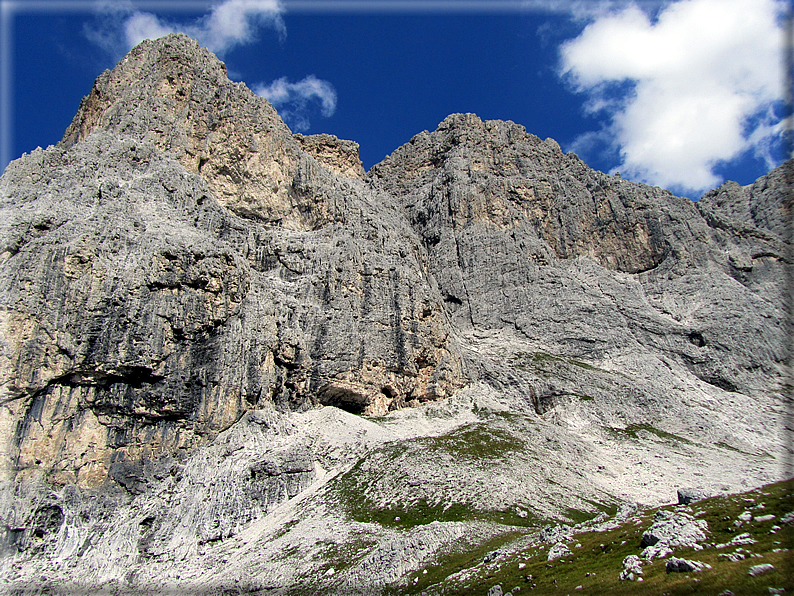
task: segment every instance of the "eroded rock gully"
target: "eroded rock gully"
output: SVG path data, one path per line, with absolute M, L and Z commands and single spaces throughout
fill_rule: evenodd
M 298 535 L 269 521 L 280 503 L 306 498 L 302 515 L 281 521 L 322 542 L 332 516 L 353 515 L 340 485 L 356 462 L 355 482 L 374 508 L 454 503 L 478 509 L 473 542 L 499 534 L 482 511 L 491 502 L 543 518 L 564 519 L 567 511 L 633 498 L 653 500 L 649 486 L 669 488 L 672 454 L 679 474 L 693 458 L 714 476 L 700 482 L 717 491 L 772 477 L 784 444 L 778 431 L 783 415 L 785 223 L 791 162 L 746 187 L 729 182 L 697 202 L 591 170 L 576 156 L 510 122 L 482 121 L 471 113 L 448 116 L 434 132 L 423 131 L 366 174 L 354 143 L 328 135 L 293 135 L 267 102 L 226 77 L 225 65 L 184 35 L 173 35 L 137 46 L 112 70 L 100 75 L 59 144 L 10 163 L 0 182 L 0 447 L 6 532 L 4 569 L 22 582 L 48 561 L 82 569 L 98 584 L 122 578 L 133 592 L 142 581 L 180 583 L 170 563 L 221 552 L 235 535 L 279 543 Z M 274 554 L 245 560 L 287 583 L 299 573 L 328 573 L 305 561 L 289 572 Z M 660 458 L 648 476 L 626 472 L 619 455 L 634 448 Z M 427 556 L 463 535 L 466 519 L 441 529 Z M 374 532 L 367 541 L 403 541 L 389 530 L 350 524 L 341 533 Z M 357 566 L 347 574 L 348 587 L 368 574 Z M 741 454 L 726 471 L 722 448 Z M 463 458 L 458 436 L 474 437 Z

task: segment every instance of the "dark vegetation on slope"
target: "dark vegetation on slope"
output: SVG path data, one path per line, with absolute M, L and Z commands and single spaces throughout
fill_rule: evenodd
M 794 479 L 768 485 L 745 493 L 709 498 L 689 505 L 695 517 L 707 521 L 709 530 L 703 550 L 688 548 L 675 549 L 672 556 L 707 563 L 712 568 L 690 573 L 666 573 L 667 556 L 643 565 L 643 582 L 621 581 L 619 577 L 626 556 L 640 554 L 642 538 L 657 510 L 674 510 L 683 506 L 671 505 L 638 513 L 614 530 L 576 534 L 568 544 L 574 556 L 547 561 L 549 543 L 513 551 L 503 538 L 484 544 L 479 550 L 452 554 L 423 572 L 410 574 L 406 585 L 394 590 L 393 594 L 443 594 L 447 596 L 486 595 L 493 586 L 500 585 L 504 592 L 543 594 L 596 594 L 681 596 L 691 594 L 721 594 L 727 589 L 737 596 L 768 595 L 771 588 L 791 593 L 794 589 L 792 550 L 794 544 L 793 495 Z M 739 528 L 734 524 L 744 511 L 751 511 L 755 517 L 774 515 L 774 520 L 743 522 Z M 755 544 L 717 548 L 744 533 L 749 533 Z M 761 564 L 772 564 L 774 569 L 755 577 L 748 574 L 749 568 Z M 725 555 L 736 552 L 745 555 L 744 560 L 730 561 Z M 789 523 L 780 522 L 789 513 Z M 501 546 L 500 551 L 488 550 Z

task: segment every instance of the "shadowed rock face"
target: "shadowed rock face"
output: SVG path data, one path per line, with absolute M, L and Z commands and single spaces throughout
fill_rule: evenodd
M 567 259 L 578 256 L 591 256 L 607 269 L 632 273 L 650 270 L 659 265 L 670 253 L 670 228 L 697 214 L 691 201 L 674 197 L 667 191 L 623 181 L 588 168 L 573 154 L 563 155 L 555 140 L 542 141 L 515 123 L 497 121 L 483 122 L 471 114 L 457 114 L 446 118 L 434 133 L 421 133 L 373 169 L 373 175 L 389 191 L 399 197 L 411 220 L 431 247 L 441 243 L 438 251 L 444 251 L 445 232 L 465 241 L 464 255 L 477 248 L 468 246 L 473 236 L 494 235 L 505 237 L 504 243 L 510 243 L 510 235 L 520 234 L 533 241 L 521 256 L 544 264 L 551 258 Z
M 4 377 L 3 466 L 7 474 L 37 475 L 41 470 L 53 481 L 91 486 L 102 483 L 116 461 L 139 461 L 186 452 L 236 421 L 247 410 L 270 402 L 288 410 L 329 403 L 359 413 L 374 413 L 447 396 L 464 382 L 460 358 L 450 350 L 449 329 L 439 294 L 426 278 L 426 256 L 417 238 L 392 205 L 363 185 L 356 146 L 329 136 L 295 138 L 267 102 L 226 78 L 224 65 L 186 36 L 173 36 L 138 46 L 115 69 L 100 76 L 59 145 L 14 163 L 3 180 L 3 370 Z
M 512 122 L 483 121 L 471 114 L 448 116 L 434 132 L 423 132 L 364 174 L 355 144 L 329 135 L 293 135 L 267 102 L 226 77 L 225 65 L 184 35 L 144 42 L 98 79 L 60 143 L 11 163 L 0 182 L 0 463 L 16 512 L 46 493 L 19 523 L 3 518 L 14 544 L 34 545 L 36 532 L 52 534 L 51 555 L 81 560 L 83 551 L 63 536 L 97 537 L 84 562 L 92 569 L 104 568 L 104 553 L 121 553 L 133 543 L 141 561 L 195 556 L 200 545 L 225 540 L 323 477 L 318 471 L 363 461 L 347 484 L 390 507 L 413 490 L 431 509 L 446 498 L 485 509 L 495 468 L 506 479 L 499 503 L 555 516 L 566 507 L 549 504 L 580 483 L 580 472 L 558 462 L 562 448 L 571 461 L 588 457 L 589 448 L 561 429 L 643 428 L 656 422 L 707 442 L 773 450 L 777 431 L 758 420 L 776 415 L 785 355 L 783 306 L 787 164 L 745 188 L 730 182 L 694 203 L 663 190 L 595 172 L 550 139 L 542 141 Z M 316 406 L 334 406 L 353 414 L 380 415 L 466 393 L 478 395 L 470 411 L 443 401 L 404 421 L 410 431 L 384 430 L 353 416 L 330 422 L 312 418 Z M 493 414 L 476 413 L 494 394 L 527 419 L 493 428 Z M 618 490 L 594 481 L 578 493 L 608 502 Z M 100 501 L 84 500 L 75 489 L 107 488 Z M 439 440 L 433 437 L 463 424 L 483 424 Z M 26 480 L 65 488 L 55 497 Z M 425 453 L 435 453 L 444 472 L 426 466 Z M 134 507 L 114 518 L 125 499 L 134 499 Z M 343 439 L 322 438 L 326 423 Z M 458 476 L 453 493 L 438 487 Z M 510 461 L 491 457 L 500 444 Z M 391 449 L 366 456 L 379 443 Z

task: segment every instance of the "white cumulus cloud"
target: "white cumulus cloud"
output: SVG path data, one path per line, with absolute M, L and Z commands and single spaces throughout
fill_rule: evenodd
M 286 28 L 282 18 L 283 9 L 278 0 L 226 0 L 214 5 L 206 15 L 189 23 L 170 22 L 150 12 L 136 11 L 125 15 L 121 24 L 126 48 L 129 49 L 145 39 L 155 39 L 174 32 L 182 32 L 196 39 L 204 46 L 216 53 L 221 54 L 239 45 L 253 42 L 257 29 L 262 26 L 274 28 L 282 38 L 286 35 Z
M 310 125 L 309 116 L 314 106 L 318 106 L 322 115 L 328 118 L 335 113 L 337 98 L 336 92 L 332 84 L 327 81 L 319 79 L 312 74 L 292 84 L 286 77 L 278 78 L 268 85 L 262 84 L 253 87 L 253 91 L 258 95 L 267 99 L 272 105 L 278 109 L 280 115 L 291 128 L 298 131 L 307 131 Z
M 629 177 L 676 190 L 701 191 L 721 183 L 713 168 L 751 151 L 775 165 L 770 148 L 781 136 L 782 124 L 771 107 L 783 97 L 782 73 L 783 39 L 781 16 L 784 7 L 782 0 L 681 0 L 661 9 L 654 20 L 637 6 L 628 6 L 594 19 L 579 36 L 561 46 L 562 72 L 580 92 L 589 94 L 587 110 L 608 116 L 606 128 L 580 138 L 579 146 L 585 147 L 595 140 L 607 141 L 619 153 L 621 164 L 617 169 Z

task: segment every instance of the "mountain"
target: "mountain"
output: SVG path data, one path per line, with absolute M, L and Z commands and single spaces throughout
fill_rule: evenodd
M 378 593 L 409 584 L 409 574 L 451 556 L 520 537 L 552 524 L 570 524 L 621 511 L 630 502 L 653 507 L 669 502 L 681 486 L 714 495 L 746 490 L 787 475 L 785 282 L 791 270 L 785 229 L 792 161 L 745 187 L 729 182 L 696 201 L 590 169 L 575 155 L 511 122 L 483 121 L 473 114 L 449 115 L 435 131 L 420 133 L 366 173 L 355 143 L 327 135 L 293 135 L 268 102 L 227 78 L 223 63 L 185 35 L 170 35 L 135 47 L 115 68 L 100 75 L 59 144 L 11 162 L 0 180 L 0 452 L 3 582 L 18 593 L 205 591 L 209 593 Z

